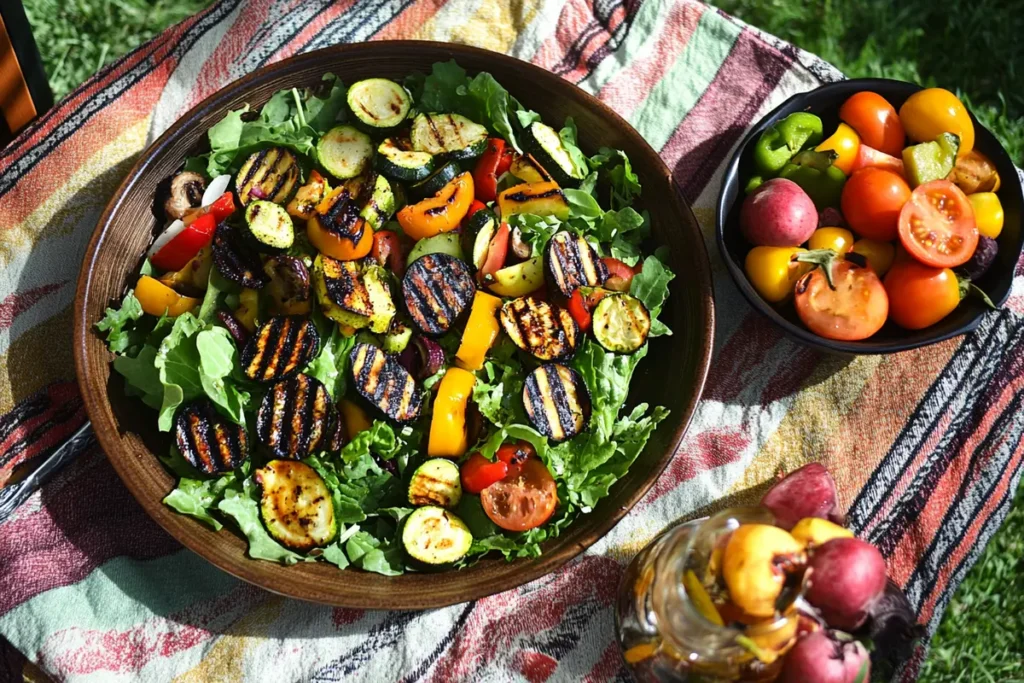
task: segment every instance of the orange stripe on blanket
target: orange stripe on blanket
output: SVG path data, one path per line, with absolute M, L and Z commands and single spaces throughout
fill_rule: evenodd
M 395 17 L 380 31 L 373 36 L 371 40 L 382 40 L 411 39 L 416 37 L 421 29 L 446 5 L 448 0 L 427 0 L 423 2 L 413 3 Z

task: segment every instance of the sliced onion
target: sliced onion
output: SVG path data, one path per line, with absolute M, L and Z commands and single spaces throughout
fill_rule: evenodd
M 158 252 L 186 229 L 185 223 L 180 219 L 176 219 L 158 236 L 147 253 L 147 257 L 151 257 Z
M 400 365 L 408 371 L 413 377 L 417 377 L 420 364 L 420 357 L 416 347 L 412 344 L 408 344 L 404 350 L 399 354 L 398 358 Z
M 213 179 L 206 188 L 202 197 L 201 207 L 205 207 L 215 202 L 219 197 L 223 195 L 226 190 L 231 179 L 231 175 L 225 174 Z
M 258 199 L 263 200 L 267 199 L 267 195 L 258 185 L 254 184 L 249 190 L 249 196 Z
M 230 312 L 222 309 L 217 311 L 216 315 L 220 321 L 229 332 L 239 348 L 244 347 L 250 335 L 238 319 Z
M 413 342 L 419 354 L 420 366 L 420 374 L 419 379 L 424 379 L 433 375 L 443 368 L 444 364 L 444 353 L 440 345 L 432 339 L 418 335 L 414 337 Z

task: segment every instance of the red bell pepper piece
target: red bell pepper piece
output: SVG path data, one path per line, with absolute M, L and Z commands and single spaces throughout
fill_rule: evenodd
M 476 164 L 473 174 L 475 193 L 476 198 L 484 202 L 495 200 L 497 195 L 497 180 L 500 175 L 499 169 L 502 163 L 505 149 L 505 141 L 500 138 L 489 138 L 487 142 L 487 148 Z M 506 171 L 509 166 L 505 166 Z
M 176 231 L 174 235 L 168 235 L 170 240 L 158 238 L 157 243 L 164 242 L 150 257 L 151 264 L 162 271 L 179 271 L 201 250 L 211 242 L 217 225 L 217 221 L 211 212 L 198 217 L 189 224 L 182 227 L 180 223 L 176 223 L 169 227 L 167 232 Z

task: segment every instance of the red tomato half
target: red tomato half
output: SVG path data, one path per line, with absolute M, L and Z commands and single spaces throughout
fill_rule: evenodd
M 546 522 L 553 514 L 558 502 L 556 483 L 545 465 L 539 458 L 528 458 L 521 464 L 518 472 L 511 473 L 502 480 L 487 487 L 480 494 L 483 509 L 492 522 L 505 530 L 519 532 L 535 528 Z
M 609 277 L 605 284 L 606 287 L 613 290 L 623 292 L 628 292 L 635 273 L 634 269 L 621 260 L 610 257 L 604 257 L 602 260 L 608 268 L 609 273 Z
M 979 235 L 970 201 L 960 188 L 946 180 L 937 180 L 918 186 L 912 193 L 910 199 L 901 210 L 899 218 L 899 237 L 901 243 L 911 256 L 926 265 L 936 268 L 952 268 L 963 264 L 973 256 L 979 240 Z
M 816 334 L 829 339 L 855 341 L 869 338 L 884 325 L 889 311 L 889 304 L 886 291 L 875 272 L 870 267 L 861 267 L 850 261 L 839 260 L 833 263 L 832 272 L 835 289 L 830 288 L 822 268 L 816 268 L 797 281 L 794 300 L 798 315 L 807 327 Z

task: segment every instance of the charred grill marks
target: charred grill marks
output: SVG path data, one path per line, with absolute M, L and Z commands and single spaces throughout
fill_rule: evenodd
M 246 345 L 242 353 L 242 364 L 245 375 L 254 381 L 269 382 L 280 380 L 295 375 L 316 356 L 319 349 L 319 336 L 313 324 L 307 319 L 284 316 L 277 316 L 264 323 Z
M 545 361 L 560 359 L 569 356 L 575 351 L 577 340 L 577 326 L 569 313 L 558 307 L 531 297 L 524 297 L 506 303 L 502 306 L 500 318 L 503 327 L 510 338 L 518 347 Z
M 578 373 L 564 365 L 552 363 L 541 366 L 532 372 L 527 378 L 523 392 L 524 405 L 531 421 L 541 433 L 556 441 L 563 441 L 579 434 L 589 422 L 591 407 L 588 389 Z
M 415 382 L 406 369 L 399 363 L 397 358 L 370 344 L 362 343 L 355 347 L 350 354 L 352 374 L 357 391 L 368 401 L 390 418 L 399 422 L 406 422 L 416 419 L 420 413 L 422 401 Z
M 254 289 L 261 289 L 269 282 L 269 278 L 263 270 L 261 261 L 258 255 L 241 242 L 241 237 L 236 230 L 223 221 L 216 229 L 213 241 L 213 259 L 218 271 L 227 279 L 247 288 Z
M 327 441 L 332 419 L 335 413 L 332 402 L 323 383 L 302 373 L 274 385 L 264 398 L 257 416 L 257 433 L 261 442 L 277 456 L 283 458 L 300 459 L 328 446 Z
M 475 293 L 475 285 L 468 267 L 461 261 L 449 255 L 440 253 L 426 255 L 414 262 L 409 268 L 402 282 L 403 295 L 410 315 L 419 328 L 429 334 L 441 334 L 447 331 L 472 300 Z
M 248 446 L 244 428 L 228 420 L 219 414 L 209 399 L 200 399 L 188 404 L 180 410 L 175 421 L 175 438 L 177 447 L 187 461 L 200 471 L 210 475 L 227 472 L 241 465 L 248 456 Z
M 553 236 L 549 242 L 547 258 L 548 269 L 556 285 L 565 296 L 571 296 L 574 290 L 582 286 L 600 286 L 608 279 L 607 268 L 584 237 L 564 231 Z

